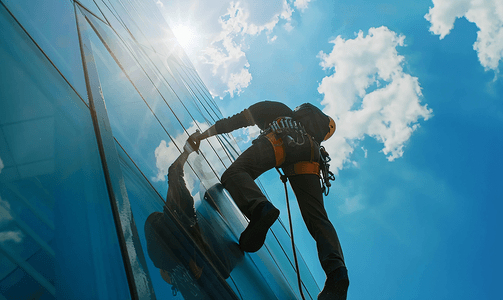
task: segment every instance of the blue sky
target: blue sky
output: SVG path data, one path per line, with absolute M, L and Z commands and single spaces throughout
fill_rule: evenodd
M 503 3 L 497 0 L 373 1 L 212 1 L 159 1 L 159 7 L 180 40 L 188 39 L 183 46 L 218 104 L 224 116 L 232 115 L 260 100 L 271 99 L 284 102 L 292 108 L 304 102 L 314 103 L 337 120 L 339 130 L 325 146 L 333 158 L 332 167 L 338 174 L 325 205 L 342 243 L 351 282 L 348 299 L 501 299 L 502 293 L 497 287 L 502 280 L 503 254 L 501 211 L 503 196 L 502 177 L 503 79 L 500 74 L 503 62 Z M 315 247 L 293 202 L 294 230 L 298 244 L 302 254 L 321 288 L 326 277 L 317 260 Z M 281 208 L 283 221 L 288 221 L 280 180 L 274 170 L 263 175 L 261 181 L 274 204 Z M 237 131 L 243 150 L 249 145 L 248 136 L 256 134 L 255 129 Z

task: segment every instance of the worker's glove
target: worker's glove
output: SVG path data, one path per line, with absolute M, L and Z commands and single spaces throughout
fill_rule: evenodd
M 199 130 L 195 130 L 197 131 L 191 135 L 190 135 L 185 144 L 184 149 L 185 152 L 191 153 L 195 151 L 196 151 L 197 154 L 199 154 L 200 138 L 199 138 L 201 134 Z

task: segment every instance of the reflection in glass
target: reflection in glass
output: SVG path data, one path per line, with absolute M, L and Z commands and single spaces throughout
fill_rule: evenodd
M 105 21 L 106 20 L 102 13 L 100 9 L 96 4 L 94 0 L 79 0 L 79 2 L 78 4 L 83 6 L 92 13 L 92 14 Z
M 2 2 L 39 46 L 65 78 L 79 94 L 81 98 L 88 102 L 78 38 L 74 8 L 71 1 L 49 0 L 41 1 L 17 0 L 15 1 L 2 1 Z M 58 20 L 49 22 L 46 20 Z
M 155 68 L 147 55 L 132 41 L 128 42 L 130 53 L 112 32 L 98 21 L 94 21 L 93 16 L 87 16 L 100 38 L 94 33 L 89 34 L 95 56 L 102 89 L 114 136 L 152 182 L 160 193 L 164 193 L 165 187 L 159 184 L 167 172 L 167 168 L 180 152 L 180 147 L 187 137 L 187 131 L 198 129 L 205 130 L 209 125 L 194 120 L 193 115 L 189 113 L 183 104 L 193 100 L 189 98 L 181 98 L 168 87 L 160 72 Z M 214 174 L 202 182 L 208 187 L 217 182 L 219 175 L 230 162 L 224 150 L 216 140 L 205 142 L 212 149 L 202 155 L 203 162 L 190 161 L 192 166 L 196 165 L 200 166 L 198 174 Z M 102 42 L 107 43 L 105 47 Z M 182 87 L 180 91 L 186 89 Z
M 163 103 L 158 98 L 150 99 L 152 106 L 148 107 L 145 100 L 134 85 L 129 81 L 126 75 L 109 53 L 98 37 L 93 31 L 89 35 L 101 84 L 101 88 L 106 105 L 112 131 L 114 136 L 143 172 L 150 178 L 155 177 L 157 173 L 155 149 L 162 140 L 171 140 L 170 134 L 179 135 L 185 135 L 184 131 L 174 118 L 167 120 L 164 127 L 152 112 L 151 108 L 159 108 Z M 121 55 L 121 62 L 134 72 L 129 74 L 138 80 L 136 81 L 145 83 L 144 74 L 138 71 L 138 68 L 130 56 Z M 158 182 L 153 182 L 159 192 L 163 193 L 167 189 Z M 115 55 L 123 54 L 116 51 Z M 151 90 L 151 87 L 146 89 Z
M 0 4 L 0 94 L 0 223 L 0 295 L 7 299 L 128 299 L 130 295 L 100 158 L 89 109 L 75 91 L 47 59 L 6 10 Z
M 155 212 L 149 215 L 145 224 L 145 232 L 149 257 L 160 271 L 161 276 L 168 284 L 172 285 L 172 290 L 181 292 L 185 299 L 204 299 L 208 297 L 215 297 L 219 299 L 225 299 L 230 292 L 225 290 L 218 278 L 228 279 L 232 270 L 243 257 L 243 253 L 235 241 L 228 233 L 228 228 L 222 228 L 222 223 L 208 221 L 204 215 L 196 213 L 193 198 L 185 183 L 183 167 L 188 158 L 189 152 L 183 152 L 170 167 L 168 173 L 168 192 L 163 212 Z M 181 231 L 188 232 L 190 239 L 184 237 Z

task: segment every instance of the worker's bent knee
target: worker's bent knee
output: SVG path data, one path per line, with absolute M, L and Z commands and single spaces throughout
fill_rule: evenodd
M 243 171 L 238 170 L 238 168 L 234 168 L 232 165 L 222 174 L 221 178 L 221 182 L 224 187 L 226 186 L 226 184 L 230 178 L 231 178 L 242 172 Z

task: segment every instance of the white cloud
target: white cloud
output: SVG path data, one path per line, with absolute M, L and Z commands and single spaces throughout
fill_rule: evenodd
M 306 8 L 307 10 L 308 4 L 311 0 L 295 0 L 294 5 L 295 7 L 303 12 Z
M 356 197 L 349 198 L 345 198 L 344 200 L 344 204 L 339 205 L 339 210 L 345 214 L 350 214 L 363 209 L 366 207 L 361 203 L 361 196 L 354 196 Z
M 151 179 L 156 182 L 165 180 L 169 167 L 180 154 L 181 152 L 177 149 L 172 141 L 169 142 L 169 145 L 167 145 L 165 140 L 161 140 L 159 146 L 155 149 L 156 165 L 158 172 L 157 176 Z M 183 144 L 179 144 L 179 147 L 183 147 Z
M 17 230 L 19 231 L 8 231 L 0 232 L 0 242 L 2 243 L 8 241 L 13 241 L 17 243 L 20 243 L 22 240 L 24 236 L 21 231 Z
M 236 143 L 244 148 L 246 148 L 250 145 L 246 145 L 249 143 L 254 139 L 260 134 L 260 129 L 258 126 L 254 125 L 255 126 L 251 126 L 239 129 L 234 132 L 233 131 L 233 136 L 235 139 Z
M 439 35 L 441 40 L 453 30 L 455 19 L 464 17 L 470 22 L 475 23 L 479 30 L 477 33 L 477 39 L 472 48 L 477 51 L 479 60 L 482 66 L 487 70 L 491 69 L 497 71 L 499 64 L 503 57 L 503 1 L 499 0 L 433 0 L 434 7 L 429 9 L 429 13 L 424 16 L 431 23 L 430 32 Z
M 283 19 L 287 21 L 286 22 L 284 25 L 284 27 L 287 31 L 291 31 L 293 29 L 293 25 L 291 23 L 292 17 L 294 10 L 286 0 L 284 0 L 283 3 L 283 9 L 279 16 Z
M 241 93 L 244 88 L 248 87 L 248 86 L 251 81 L 252 77 L 248 69 L 244 68 L 243 68 L 239 74 L 235 73 L 231 74 L 229 79 L 227 83 L 228 88 L 225 92 L 229 93 L 231 97 L 233 97 L 235 92 L 238 96 Z
M 14 219 L 11 213 L 11 209 L 9 201 L 4 201 L 0 196 L 0 226 Z M 20 243 L 24 237 L 21 231 L 17 230 L 18 231 L 6 231 L 0 232 L 0 243 L 8 241 L 13 241 L 17 243 Z M 0 157 L 0 174 L 4 166 L 2 159 Z
M 325 69 L 333 69 L 335 73 L 324 78 L 319 86 L 318 90 L 323 96 L 324 112 L 335 118 L 337 125 L 337 130 L 335 135 L 325 143 L 332 156 L 332 165 L 338 169 L 342 169 L 357 145 L 365 136 L 369 136 L 384 144 L 382 151 L 390 161 L 402 156 L 404 146 L 412 134 L 419 126 L 417 122 L 421 118 L 427 120 L 432 114 L 431 110 L 420 104 L 421 90 L 417 78 L 405 73 L 402 67 L 404 57 L 398 54 L 396 48 L 404 45 L 405 36 L 399 35 L 385 27 L 371 28 L 366 36 L 360 31 L 356 38 L 346 40 L 339 36 L 332 41 L 334 45 L 331 53 L 327 54 L 320 52 L 321 66 Z
M 6 201 L 2 200 L 1 196 L 0 198 L 0 225 L 2 225 L 6 222 L 8 221 L 13 220 L 13 216 L 11 214 L 10 203 Z
M 240 94 L 244 88 L 248 87 L 252 79 L 249 69 L 250 65 L 246 56 L 245 51 L 248 47 L 246 41 L 249 36 L 256 36 L 266 31 L 268 42 L 274 42 L 278 36 L 270 36 L 274 28 L 283 20 L 285 28 L 292 30 L 291 19 L 293 10 L 287 1 L 283 0 L 283 7 L 281 11 L 273 15 L 269 20 L 264 23 L 259 25 L 249 22 L 250 14 L 247 9 L 241 6 L 240 2 L 231 2 L 226 13 L 219 18 L 219 23 L 221 27 L 221 31 L 212 41 L 210 45 L 202 51 L 203 55 L 198 58 L 204 64 L 210 65 L 212 74 L 220 79 L 220 84 L 213 88 L 212 94 L 220 96 L 222 98 L 228 94 L 232 97 L 236 94 Z
M 11 210 L 10 203 L 6 201 L 4 201 L 0 196 L 0 226 L 2 226 L 6 223 L 8 223 L 14 219 L 13 214 L 12 216 Z M 2 243 L 8 241 L 13 241 L 17 243 L 21 243 L 24 236 L 21 231 L 17 230 L 18 231 L 6 231 L 0 232 L 0 243 Z M 0 165 L 0 169 L 1 171 L 1 167 Z
M 158 5 L 162 8 L 164 7 L 164 4 L 159 0 L 157 0 L 156 3 Z
M 363 147 L 360 148 L 364 151 L 364 157 L 367 158 L 368 154 L 368 150 Z

